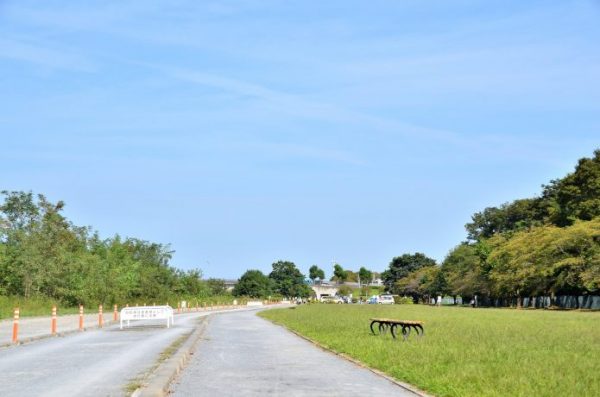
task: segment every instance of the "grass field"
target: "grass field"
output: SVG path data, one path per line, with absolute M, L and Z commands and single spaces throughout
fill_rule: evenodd
M 294 309 L 269 310 L 261 312 L 261 316 L 299 332 L 324 346 L 353 357 L 370 366 L 437 396 L 600 396 L 600 313 L 534 310 L 480 309 L 453 307 L 432 307 L 420 305 L 318 305 L 301 306 Z M 425 337 L 420 340 L 412 337 L 406 342 L 392 339 L 390 335 L 372 336 L 369 329 L 369 317 L 388 317 L 409 320 L 425 320 Z

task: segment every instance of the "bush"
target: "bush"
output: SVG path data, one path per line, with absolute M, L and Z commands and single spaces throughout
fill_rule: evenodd
M 338 295 L 343 296 L 348 296 L 353 293 L 353 289 L 350 287 L 346 285 L 343 285 L 338 288 Z
M 398 296 L 394 296 L 394 300 L 395 304 L 413 304 L 414 302 L 412 297 L 405 297 L 407 296 L 402 297 Z

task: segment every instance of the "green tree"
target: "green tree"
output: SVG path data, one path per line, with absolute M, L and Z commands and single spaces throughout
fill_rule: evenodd
M 344 282 L 358 282 L 358 273 L 351 270 L 347 270 L 346 268 L 345 273 L 346 271 L 346 277 L 344 280 Z
M 238 282 L 231 293 L 235 296 L 246 296 L 256 298 L 263 298 L 273 294 L 273 283 L 271 279 L 265 275 L 259 270 L 247 270 L 240 278 Z
M 451 250 L 442 263 L 441 269 L 444 274 L 448 284 L 448 290 L 454 297 L 461 296 L 466 302 L 476 295 L 490 295 L 489 281 L 484 263 L 488 250 L 482 242 L 476 244 L 462 243 Z
M 227 293 L 225 283 L 223 279 L 210 278 L 206 281 L 211 295 L 223 295 Z
M 433 278 L 431 282 L 428 286 L 428 292 L 432 295 L 439 295 L 443 296 L 449 293 L 450 291 L 447 280 L 443 271 L 442 272 L 440 267 L 436 266 L 436 270 Z
M 577 221 L 573 225 L 562 228 L 551 225 L 537 227 L 527 231 L 519 232 L 510 237 L 501 235 L 496 236 L 489 241 L 492 249 L 487 261 L 491 270 L 489 276 L 493 284 L 493 294 L 503 297 L 516 297 L 520 303 L 522 297 L 539 295 L 576 294 L 600 293 L 600 217 L 590 221 Z
M 332 280 L 342 283 L 343 283 L 347 280 L 348 276 L 348 271 L 344 270 L 342 266 L 336 263 L 335 265 L 334 263 L 334 268 Z
M 441 270 L 435 265 L 421 267 L 409 273 L 404 277 L 397 280 L 391 290 L 400 295 L 407 296 L 411 296 L 415 302 L 422 300 L 428 302 L 431 296 L 435 296 L 437 293 L 435 283 L 437 275 Z
M 199 269 L 190 269 L 192 270 L 185 271 L 177 270 L 177 278 L 178 280 L 176 290 L 179 295 L 188 296 L 206 296 L 210 294 L 210 290 L 206 282 L 202 280 L 202 271 Z
M 372 278 L 372 272 L 364 267 L 361 267 L 359 270 L 358 274 L 360 278 L 361 284 L 367 284 L 367 285 L 371 282 Z
M 577 220 L 591 220 L 600 215 L 600 148 L 594 152 L 594 157 L 590 158 L 583 158 L 579 160 L 574 172 L 569 174 L 561 179 L 553 181 L 545 188 L 544 196 L 555 200 L 558 208 L 552 215 L 551 221 L 558 226 L 564 226 L 573 224 Z
M 306 283 L 304 275 L 298 269 L 293 262 L 287 261 L 279 261 L 272 264 L 272 270 L 269 276 L 274 282 L 276 292 L 287 297 L 309 297 L 311 293 L 311 290 Z
M 314 283 L 317 279 L 321 280 L 325 280 L 325 275 L 323 270 L 321 269 L 316 265 L 312 265 L 309 269 L 309 279 Z
M 437 262 L 433 259 L 428 257 L 422 253 L 417 253 L 413 254 L 404 254 L 398 257 L 394 257 L 390 263 L 388 269 L 382 273 L 382 277 L 387 290 L 393 292 L 394 292 L 396 282 L 401 279 L 406 277 L 411 273 L 423 267 L 435 266 Z
M 62 213 L 65 204 L 61 201 L 52 204 L 45 196 L 31 193 L 3 191 L 4 201 L 0 205 L 0 294 L 21 296 L 27 298 L 43 295 L 68 304 L 126 303 L 144 298 L 156 300 L 168 299 L 175 294 L 185 296 L 203 296 L 211 293 L 202 278 L 200 269 L 185 271 L 177 270 L 169 265 L 172 253 L 169 246 L 131 238 L 123 239 L 118 235 L 112 238 L 102 239 L 88 227 L 79 227 L 71 223 Z
M 497 234 L 524 230 L 546 224 L 553 224 L 560 227 L 569 226 L 577 220 L 591 220 L 600 215 L 600 149 L 595 151 L 593 157 L 580 159 L 573 173 L 569 173 L 565 177 L 551 181 L 548 185 L 544 185 L 542 193 L 540 197 L 516 200 L 510 203 L 506 203 L 498 207 L 489 207 L 473 215 L 471 221 L 465 225 L 470 240 L 477 241 L 490 238 Z
M 543 224 L 546 215 L 545 211 L 541 208 L 543 202 L 538 198 L 533 199 L 524 199 L 516 200 L 511 203 L 506 203 L 499 207 L 489 207 L 484 210 L 473 215 L 471 222 L 465 225 L 470 240 L 475 241 L 485 238 L 489 238 L 498 233 L 521 230 L 534 226 Z

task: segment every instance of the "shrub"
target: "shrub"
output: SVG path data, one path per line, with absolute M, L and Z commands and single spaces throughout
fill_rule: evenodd
M 397 304 L 413 304 L 413 298 L 411 297 L 403 296 L 405 297 L 398 296 L 394 296 L 394 303 Z

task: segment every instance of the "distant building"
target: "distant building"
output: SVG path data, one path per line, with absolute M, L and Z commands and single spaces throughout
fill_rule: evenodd
M 231 279 L 227 280 L 223 280 L 225 288 L 228 292 L 231 292 L 234 288 L 236 284 L 237 286 L 238 281 L 237 279 Z
M 323 282 L 324 283 L 316 284 L 312 285 L 311 288 L 314 292 L 315 296 L 318 300 L 325 296 L 334 296 L 337 294 L 338 290 L 338 285 L 334 284 L 331 284 Z

